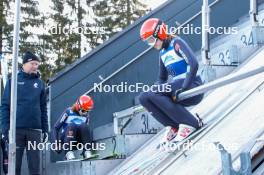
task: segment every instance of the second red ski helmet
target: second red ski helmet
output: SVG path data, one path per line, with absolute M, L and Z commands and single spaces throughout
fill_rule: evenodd
M 93 99 L 89 96 L 87 95 L 84 95 L 80 96 L 77 100 L 74 105 L 76 110 L 78 111 L 82 110 L 80 111 L 89 111 L 93 109 L 94 105 Z
M 156 18 L 151 18 L 147 20 L 142 24 L 140 31 L 140 36 L 143 41 L 146 40 L 152 36 L 161 40 L 165 40 L 167 37 L 167 31 L 166 26 L 160 19 Z

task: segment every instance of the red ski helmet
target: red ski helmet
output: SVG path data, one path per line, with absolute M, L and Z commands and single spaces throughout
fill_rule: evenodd
M 87 95 L 84 95 L 80 96 L 77 100 L 74 105 L 75 109 L 78 111 L 86 112 L 92 110 L 94 106 L 94 103 L 91 97 Z
M 162 41 L 166 39 L 168 35 L 167 33 L 167 29 L 165 23 L 163 23 L 160 19 L 156 18 L 151 18 L 147 20 L 142 24 L 140 31 L 140 36 L 143 41 L 145 41 L 149 40 L 151 42 L 148 44 L 152 44 L 151 43 L 154 38 L 155 40 L 158 39 L 162 40 Z

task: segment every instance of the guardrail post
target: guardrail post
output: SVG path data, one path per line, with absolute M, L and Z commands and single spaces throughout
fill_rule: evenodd
M 241 165 L 239 171 L 235 171 L 233 168 L 231 154 L 227 152 L 228 151 L 224 148 L 225 147 L 218 142 L 213 143 L 215 144 L 217 148 L 220 152 L 221 153 L 222 167 L 222 171 L 223 175 L 251 175 L 252 173 L 251 166 L 251 162 L 250 153 L 248 152 L 244 152 L 240 154 L 240 161 Z

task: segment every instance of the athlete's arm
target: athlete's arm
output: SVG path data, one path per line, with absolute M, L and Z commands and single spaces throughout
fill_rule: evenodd
M 179 38 L 175 40 L 174 45 L 175 52 L 179 52 L 181 55 L 185 60 L 189 66 L 189 69 L 187 69 L 186 77 L 184 81 L 182 86 L 182 90 L 186 90 L 189 89 L 196 76 L 198 70 L 198 66 L 199 66 L 196 58 L 192 50 L 185 41 L 180 38 Z
M 164 64 L 161 59 L 160 57 L 159 60 L 159 74 L 157 83 L 160 84 L 166 83 L 168 78 L 168 73 L 166 68 Z
M 67 112 L 65 111 L 56 122 L 54 126 L 53 133 L 53 137 L 54 135 L 55 140 L 59 140 L 58 136 L 59 138 L 59 132 L 61 128 L 66 120 L 68 116 Z

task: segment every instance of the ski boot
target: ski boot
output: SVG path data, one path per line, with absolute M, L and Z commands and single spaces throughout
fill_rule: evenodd
M 172 140 L 177 136 L 178 130 L 176 128 L 172 127 L 171 126 L 168 132 L 159 144 L 157 148 L 158 149 L 162 148 L 165 149 L 163 148 L 167 149 L 166 148 L 170 142 Z
M 68 151 L 65 156 L 65 159 L 68 160 L 72 160 L 76 158 L 73 151 Z

